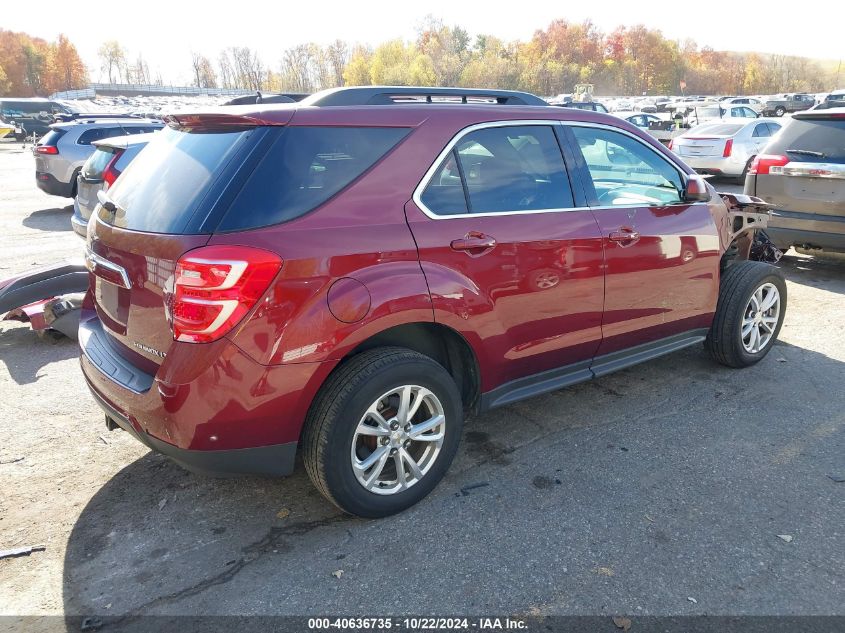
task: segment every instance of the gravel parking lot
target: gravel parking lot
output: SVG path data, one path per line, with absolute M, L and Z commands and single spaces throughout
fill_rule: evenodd
M 212 479 L 190 474 L 118 431 L 109 432 L 80 375 L 75 342 L 37 336 L 25 325 L 0 321 L 0 549 L 43 543 L 46 550 L 0 562 L 0 614 L 133 615 L 144 614 L 654 614 L 845 614 L 845 263 L 789 254 L 781 265 L 788 279 L 789 307 L 779 343 L 762 363 L 743 371 L 721 368 L 697 347 L 588 383 L 499 410 L 468 422 L 458 458 L 436 491 L 408 512 L 385 520 L 367 521 L 343 517 L 312 488 L 302 466 L 288 479 Z M 70 231 L 71 201 L 45 195 L 35 187 L 32 155 L 15 144 L 0 144 L 0 278 L 64 258 L 81 256 L 83 242 Z

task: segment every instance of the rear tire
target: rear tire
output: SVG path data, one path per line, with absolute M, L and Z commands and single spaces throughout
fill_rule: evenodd
M 777 107 L 775 110 L 775 116 L 780 117 L 784 116 L 785 112 L 786 112 L 785 108 L 781 107 Z
M 717 362 L 730 367 L 738 368 L 747 367 L 761 361 L 773 346 L 782 326 L 787 303 L 787 290 L 782 272 L 774 266 L 762 262 L 740 261 L 730 265 L 722 275 L 717 307 L 712 326 L 705 342 L 706 349 Z
M 463 412 L 461 396 L 453 379 L 441 365 L 424 355 L 402 348 L 391 347 L 373 349 L 354 356 L 333 373 L 322 387 L 310 409 L 303 433 L 303 455 L 306 469 L 313 483 L 324 496 L 346 513 L 369 518 L 385 517 L 405 510 L 429 494 L 444 476 L 456 453 L 462 432 Z M 406 409 L 412 413 L 403 417 L 401 400 L 407 392 Z M 428 430 L 422 430 L 424 424 L 441 420 Z M 364 467 L 369 458 L 372 465 Z

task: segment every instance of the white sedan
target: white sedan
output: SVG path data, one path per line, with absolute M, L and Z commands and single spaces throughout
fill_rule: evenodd
M 753 159 L 782 127 L 782 123 L 772 119 L 759 118 L 751 120 L 741 119 L 727 120 L 723 122 L 703 124 L 673 139 L 669 146 L 682 160 L 699 173 L 743 179 Z

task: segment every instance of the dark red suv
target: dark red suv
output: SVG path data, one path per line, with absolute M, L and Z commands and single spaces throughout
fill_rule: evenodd
M 343 510 L 362 516 L 383 516 L 407 508 L 435 488 L 456 453 L 464 417 L 582 381 L 704 341 L 717 360 L 736 368 L 757 362 L 770 350 L 783 320 L 787 290 L 777 268 L 748 260 L 750 241 L 719 196 L 664 147 L 623 120 L 591 112 L 551 107 L 531 94 L 497 91 L 371 87 L 332 90 L 291 105 L 249 106 L 174 116 L 101 200 L 88 229 L 87 259 L 92 278 L 80 327 L 83 372 L 111 428 L 122 427 L 147 445 L 195 471 L 288 474 L 299 446 L 316 487 Z

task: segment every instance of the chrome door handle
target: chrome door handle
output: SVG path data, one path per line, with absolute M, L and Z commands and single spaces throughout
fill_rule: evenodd
M 614 242 L 628 242 L 637 240 L 640 238 L 640 234 L 636 230 L 632 229 L 622 228 L 621 230 L 610 232 L 608 239 Z
M 493 237 L 477 232 L 469 232 L 463 238 L 452 240 L 450 244 L 451 248 L 456 251 L 463 251 L 475 256 L 483 254 L 489 251 L 495 247 L 497 243 Z

